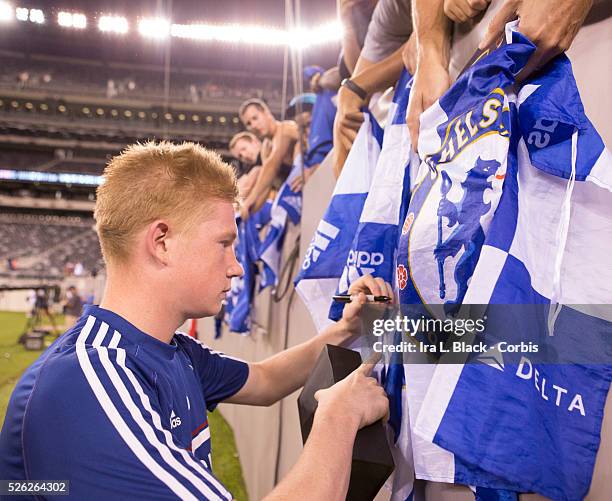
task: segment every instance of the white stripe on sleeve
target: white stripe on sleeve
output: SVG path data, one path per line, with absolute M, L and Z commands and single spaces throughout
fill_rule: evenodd
M 98 377 L 89 359 L 85 342 L 95 322 L 95 318 L 91 315 L 87 321 L 77 340 L 76 347 L 77 356 L 82 370 L 102 408 L 124 441 L 140 461 L 161 481 L 165 484 L 178 496 L 183 499 L 196 500 L 195 496 L 173 476 L 156 462 L 130 429 L 125 422 L 112 401 Z
M 125 350 L 121 349 L 117 349 L 117 363 L 123 370 L 138 395 L 143 406 L 151 416 L 155 428 L 163 434 L 167 447 L 180 453 L 186 463 L 190 465 L 196 472 L 202 476 L 219 491 L 225 495 L 229 499 L 233 498 L 231 495 L 211 473 L 194 459 L 191 456 L 188 451 L 179 447 L 174 443 L 172 435 L 168 430 L 163 427 L 160 416 L 152 407 L 148 396 L 131 370 L 126 366 L 125 359 Z M 194 476 L 197 481 L 198 479 Z
M 203 429 L 200 433 L 193 438 L 192 443 L 192 451 L 195 452 L 195 450 L 205 443 L 206 441 L 210 439 L 210 430 L 208 426 L 207 427 Z

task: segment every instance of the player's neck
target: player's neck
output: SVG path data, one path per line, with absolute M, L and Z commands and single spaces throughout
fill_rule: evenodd
M 137 280 L 126 280 L 124 276 L 119 279 L 114 273 L 109 273 L 100 307 L 111 311 L 123 318 L 145 333 L 165 343 L 169 343 L 176 331 L 184 321 L 179 314 L 173 315 L 166 298 L 159 296 L 156 292 L 156 287 L 150 285 L 141 288 Z

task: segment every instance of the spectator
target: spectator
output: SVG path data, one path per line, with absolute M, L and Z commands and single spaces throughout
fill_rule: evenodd
M 413 145 L 417 145 L 419 128 L 419 116 L 426 109 L 449 88 L 451 82 L 448 71 L 451 21 L 462 22 L 473 18 L 489 7 L 491 0 L 415 0 L 415 15 L 420 67 L 416 74 L 407 118 Z M 506 23 L 519 18 L 518 30 L 536 44 L 536 50 L 518 77 L 519 81 L 525 79 L 535 70 L 544 65 L 555 56 L 569 49 L 593 4 L 593 0 L 505 0 L 490 23 L 487 31 L 479 46 L 482 49 L 489 47 L 502 36 Z
M 376 6 L 368 30 L 363 47 L 351 78 L 344 80 L 338 94 L 338 109 L 334 125 L 334 173 L 339 175 L 363 119 L 362 107 L 367 106 L 373 94 L 386 89 L 396 83 L 404 66 L 413 74 L 417 40 L 412 36 L 412 21 L 410 0 L 380 0 Z
M 230 140 L 229 147 L 230 152 L 233 157 L 239 160 L 240 164 L 240 170 L 238 173 L 238 185 L 240 198 L 245 199 L 249 195 L 257 180 L 262 164 L 262 158 L 261 154 L 262 148 L 262 142 L 251 132 L 244 131 L 237 134 Z
M 316 99 L 316 95 L 312 93 L 304 93 L 292 98 L 286 110 L 285 116 L 289 119 L 295 121 L 298 127 L 299 132 L 307 139 L 311 124 L 312 112 Z
M 536 69 L 543 66 L 555 56 L 569 49 L 573 41 L 584 22 L 593 4 L 593 0 L 506 0 L 489 26 L 488 30 L 480 45 L 481 49 L 490 46 L 503 34 L 506 23 L 515 19 L 519 19 L 518 30 L 525 35 L 535 44 L 537 48 L 520 75 L 520 79 L 525 79 Z M 444 6 L 445 12 L 450 19 L 459 22 L 475 17 L 489 6 L 492 0 L 445 0 Z
M 82 314 L 83 304 L 82 300 L 75 286 L 68 287 L 66 294 L 66 301 L 63 308 L 65 319 L 65 331 L 71 328 Z
M 419 119 L 423 111 L 428 108 L 449 88 L 451 83 L 448 69 L 450 56 L 451 23 L 444 13 L 444 0 L 414 0 L 413 6 L 414 10 L 415 29 L 417 41 L 417 68 L 414 79 L 407 115 L 407 121 L 410 132 L 413 150 L 417 149 L 418 141 Z
M 30 77 L 29 73 L 27 71 L 23 71 L 18 74 L 18 88 L 20 89 L 24 89 L 28 84 Z
M 68 259 L 67 258 L 64 264 L 64 271 L 63 269 L 64 276 L 70 276 L 74 273 L 75 265 Z
M 239 109 L 239 117 L 247 129 L 252 132 L 262 140 L 267 155 L 262 155 L 262 167 L 255 185 L 246 199 L 241 210 L 241 215 L 244 220 L 248 219 L 249 213 L 259 209 L 267 199 L 270 189 L 274 187 L 278 188 L 286 178 L 292 167 L 295 156 L 298 139 L 298 128 L 296 123 L 290 120 L 280 121 L 275 119 L 266 103 L 259 99 L 251 99 L 244 102 Z
M 342 48 L 338 64 L 340 73 L 342 79 L 350 77 L 354 70 L 365 40 L 369 23 L 378 0 L 337 0 L 338 16 L 343 25 L 344 29 L 342 40 Z
M 308 67 L 304 69 L 305 77 L 309 80 L 311 90 L 316 93 L 316 99 L 313 107 L 310 128 L 308 138 L 308 147 L 304 159 L 304 176 L 297 176 L 292 183 L 292 189 L 297 192 L 310 178 L 333 147 L 333 128 L 336 111 L 336 106 L 335 102 L 337 90 L 334 86 L 328 87 L 333 80 L 334 70 L 337 76 L 337 68 L 324 72 L 323 68 L 317 67 Z
M 251 167 L 255 165 L 262 165 L 261 156 L 262 142 L 251 132 L 243 131 L 234 135 L 230 141 L 228 147 L 232 156 L 240 161 L 241 163 Z
M 286 111 L 286 117 L 295 121 L 298 127 L 299 139 L 296 147 L 301 156 L 303 167 L 302 169 L 303 175 L 299 175 L 294 178 L 291 184 L 291 188 L 295 191 L 300 191 L 303 185 L 308 178 L 311 172 L 305 169 L 304 160 L 307 154 L 309 147 L 309 138 L 311 129 L 312 117 L 312 112 L 316 99 L 316 95 L 312 93 L 304 93 L 292 98 Z
M 107 98 L 111 98 L 116 97 L 118 93 L 114 80 L 110 79 L 107 81 L 107 85 L 106 94 Z
M 80 276 L 83 274 L 84 270 L 83 264 L 81 262 L 77 262 L 74 268 L 74 275 L 76 276 Z
M 195 104 L 199 102 L 200 100 L 199 93 L 196 85 L 194 84 L 190 84 L 189 89 L 189 93 L 191 102 Z
M 52 326 L 54 332 L 57 330 L 57 326 L 49 308 L 48 294 L 46 289 L 41 288 L 36 291 L 36 296 L 34 306 L 34 319 L 41 319 L 43 314 L 48 318 Z

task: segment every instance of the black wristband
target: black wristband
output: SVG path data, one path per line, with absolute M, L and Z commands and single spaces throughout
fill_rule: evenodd
M 347 78 L 342 81 L 341 85 L 348 88 L 363 100 L 365 101 L 368 95 L 366 91 L 361 87 L 350 79 Z

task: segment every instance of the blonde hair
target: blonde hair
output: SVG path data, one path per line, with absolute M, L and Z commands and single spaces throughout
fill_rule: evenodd
M 244 139 L 250 142 L 260 142 L 256 135 L 251 132 L 245 131 L 241 131 L 234 135 L 229 142 L 228 149 L 232 150 L 239 140 Z
M 173 218 L 182 232 L 204 215 L 204 208 L 213 200 L 236 202 L 238 194 L 236 177 L 232 168 L 216 153 L 194 143 L 188 142 L 178 145 L 165 141 L 131 145 L 110 161 L 104 171 L 104 182 L 98 187 L 94 216 L 102 251 L 105 261 L 125 261 L 129 256 L 129 250 L 134 234 L 158 218 Z

